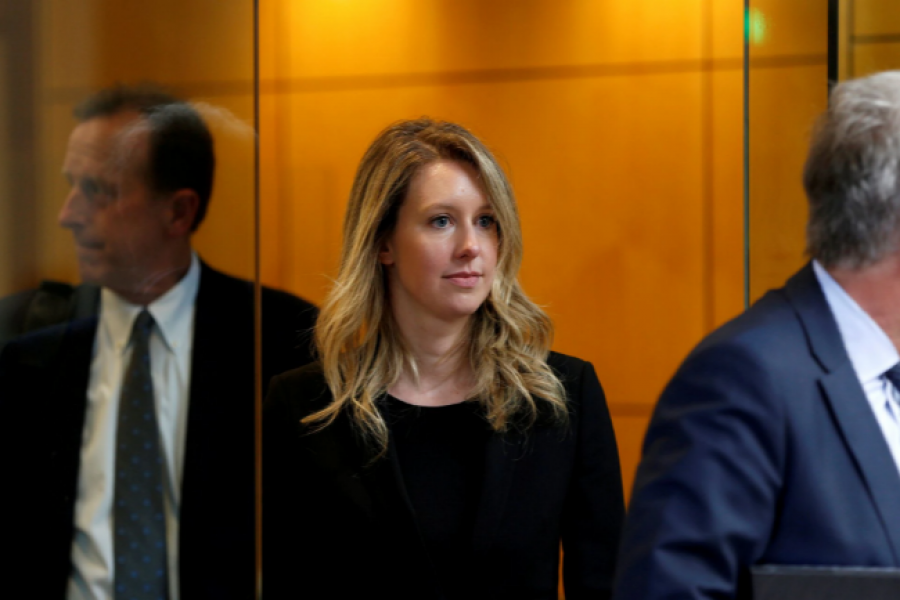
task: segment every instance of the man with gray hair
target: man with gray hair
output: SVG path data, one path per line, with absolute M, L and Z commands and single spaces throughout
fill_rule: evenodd
M 615 597 L 621 599 L 749 598 L 751 566 L 790 565 L 900 567 L 900 249 L 900 72 L 889 72 L 843 83 L 834 89 L 828 111 L 821 118 L 813 135 L 803 178 L 809 202 L 808 253 L 812 259 L 779 290 L 770 291 L 744 314 L 712 333 L 688 356 L 662 394 L 646 435 L 620 552 Z

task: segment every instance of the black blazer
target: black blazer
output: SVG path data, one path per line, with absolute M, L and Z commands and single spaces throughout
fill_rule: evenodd
M 254 401 L 255 394 L 253 301 L 252 284 L 216 271 L 203 264 L 196 304 L 186 445 L 183 472 L 179 546 L 181 598 L 186 599 L 245 599 L 253 597 L 255 572 Z M 10 551 L 0 563 L 4 590 L 18 598 L 63 598 L 70 573 L 73 521 L 91 357 L 97 325 L 96 315 L 30 334 L 10 341 L 0 357 L 0 466 L 6 485 L 0 499 L 5 544 Z M 312 305 L 288 293 L 263 289 L 263 378 L 310 361 L 309 334 L 317 311 Z
M 321 431 L 311 432 L 299 423 L 304 416 L 332 401 L 319 365 L 312 364 L 274 379 L 264 409 L 263 464 L 263 589 L 266 600 L 285 598 L 380 598 L 425 600 L 439 597 L 435 572 L 417 528 L 414 512 L 406 496 L 392 444 L 387 457 L 370 465 L 345 415 Z M 477 571 L 471 598 L 557 599 L 560 549 L 563 545 L 565 590 L 568 600 L 609 597 L 616 549 L 624 511 L 617 446 L 603 393 L 590 362 L 554 353 L 548 362 L 564 381 L 570 406 L 570 424 L 566 431 L 541 423 L 527 435 L 516 432 L 491 435 L 486 448 L 484 485 L 472 545 Z
M 620 600 L 751 598 L 750 567 L 759 564 L 816 565 L 854 565 L 872 567 L 900 567 L 900 475 L 844 347 L 843 340 L 810 264 L 805 266 L 780 289 L 769 292 L 742 315 L 710 335 L 687 358 L 661 396 L 646 435 L 643 458 L 638 468 L 620 555 L 616 594 Z

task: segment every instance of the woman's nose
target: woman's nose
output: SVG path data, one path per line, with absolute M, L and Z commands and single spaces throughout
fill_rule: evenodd
M 471 225 L 460 227 L 460 233 L 461 237 L 458 254 L 459 258 L 474 258 L 480 255 L 481 251 L 481 241 L 478 236 L 477 228 Z

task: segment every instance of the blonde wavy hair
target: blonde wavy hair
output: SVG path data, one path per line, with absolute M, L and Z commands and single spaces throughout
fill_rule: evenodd
M 517 279 L 522 253 L 520 222 L 511 186 L 493 155 L 476 137 L 458 124 L 422 119 L 397 122 L 380 133 L 365 153 L 355 177 L 344 222 L 340 267 L 334 286 L 324 302 L 315 329 L 316 347 L 333 402 L 302 420 L 317 429 L 328 426 L 344 411 L 377 459 L 387 451 L 389 431 L 376 402 L 399 378 L 405 367 L 416 378 L 418 366 L 399 333 L 391 311 L 384 272 L 377 255 L 395 227 L 398 213 L 414 174 L 425 165 L 438 160 L 458 160 L 473 166 L 494 211 L 499 237 L 498 258 L 493 285 L 486 300 L 471 318 L 467 336 L 463 341 L 476 380 L 470 398 L 483 404 L 487 420 L 495 431 L 504 431 L 513 426 L 528 430 L 543 413 L 557 424 L 565 424 L 568 416 L 563 385 L 546 362 L 554 331 L 549 317 L 523 293 Z

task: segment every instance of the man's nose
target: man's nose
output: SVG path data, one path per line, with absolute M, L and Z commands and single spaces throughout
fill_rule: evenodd
M 84 222 L 84 202 L 76 187 L 72 187 L 65 199 L 58 215 L 58 222 L 61 227 L 71 229 L 75 229 L 81 227 Z

